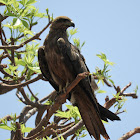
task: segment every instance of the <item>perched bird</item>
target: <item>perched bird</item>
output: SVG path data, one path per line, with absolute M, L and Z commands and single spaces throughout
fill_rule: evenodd
M 74 80 L 79 73 L 88 72 L 89 72 L 89 70 L 85 62 L 85 60 L 80 51 L 77 47 L 71 44 L 68 39 L 67 33 L 66 31 L 68 27 L 74 27 L 75 25 L 73 21 L 69 18 L 65 16 L 61 16 L 54 19 L 50 27 L 50 30 L 44 42 L 44 46 L 39 48 L 38 53 L 38 57 L 40 68 L 44 77 L 49 81 L 56 91 L 60 91 L 66 87 Z M 68 98 L 72 103 L 72 104 L 77 106 L 79 109 L 81 116 L 88 131 L 90 135 L 94 137 L 96 140 L 100 140 L 100 135 L 102 135 L 106 140 L 110 139 L 107 133 L 101 120 L 103 120 L 107 121 L 107 119 L 114 120 L 120 120 L 120 118 L 113 113 L 102 106 L 98 103 L 96 98 L 94 94 L 94 90 L 96 90 L 97 86 L 94 80 L 94 76 L 87 76 L 87 77 L 80 81 L 78 85 L 69 93 L 69 97 Z

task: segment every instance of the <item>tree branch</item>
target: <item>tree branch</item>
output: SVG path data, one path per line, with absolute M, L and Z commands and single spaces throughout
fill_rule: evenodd
M 80 120 L 80 121 L 68 130 L 62 134 L 58 137 L 56 137 L 52 140 L 58 140 L 62 135 L 65 140 L 68 136 L 69 136 L 73 134 L 84 125 L 84 124 L 83 120 Z
M 126 140 L 133 136 L 134 135 L 138 133 L 140 133 L 140 127 L 136 127 L 134 130 L 130 131 L 121 137 L 119 140 Z
M 23 83 L 13 85 L 9 85 L 4 83 L 0 83 L 0 92 L 1 90 L 0 95 L 1 95 L 6 93 L 16 88 L 21 88 L 19 87 L 25 86 L 34 82 L 39 81 L 37 80 L 42 79 L 42 74 L 39 74 L 38 76 L 34 78 Z

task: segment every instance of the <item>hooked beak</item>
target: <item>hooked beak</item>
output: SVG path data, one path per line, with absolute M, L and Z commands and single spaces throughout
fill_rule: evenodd
M 75 27 L 75 25 L 73 21 L 71 21 L 71 26 L 74 27 Z

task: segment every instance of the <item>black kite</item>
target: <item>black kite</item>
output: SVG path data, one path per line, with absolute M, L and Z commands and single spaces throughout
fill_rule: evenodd
M 38 53 L 39 64 L 43 75 L 57 91 L 60 91 L 73 81 L 79 73 L 88 72 L 89 72 L 89 70 L 85 62 L 84 58 L 81 54 L 78 48 L 70 43 L 68 39 L 66 31 L 68 27 L 73 27 L 75 26 L 71 19 L 67 17 L 63 16 L 60 16 L 55 19 L 51 24 L 49 33 L 46 38 L 44 42 L 44 46 L 39 48 Z M 107 133 L 101 120 L 101 119 L 107 121 L 107 119 L 114 120 L 120 120 L 120 118 L 110 111 L 106 109 L 98 103 L 96 98 L 94 94 L 94 90 L 96 90 L 97 86 L 92 76 L 87 76 L 85 79 L 81 80 L 81 81 L 71 92 L 69 96 L 70 101 L 79 108 L 80 113 L 86 127 L 90 135 L 93 136 L 96 140 L 100 140 L 100 135 L 102 135 L 105 139 L 109 140 L 109 137 Z

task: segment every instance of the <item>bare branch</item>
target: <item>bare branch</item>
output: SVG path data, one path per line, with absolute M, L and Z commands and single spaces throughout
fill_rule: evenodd
M 129 84 L 124 87 L 121 91 L 121 94 L 128 88 L 131 86 L 131 81 Z
M 135 99 L 138 98 L 137 94 L 132 92 L 133 93 L 123 93 L 122 95 L 127 97 L 131 97 Z
M 134 135 L 138 133 L 140 133 L 140 127 L 135 128 L 134 130 L 130 131 L 121 137 L 119 140 L 126 140 L 130 138 Z
M 29 110 L 33 108 L 32 106 L 28 105 L 26 106 L 25 106 L 20 114 L 19 123 L 24 123 L 25 121 L 24 122 L 24 117 L 28 112 Z
M 112 105 L 116 103 L 116 98 L 114 97 L 108 101 L 104 104 L 104 107 L 108 109 L 112 106 L 114 106 Z M 119 97 L 119 101 L 120 100 L 123 98 Z
M 59 136 L 59 137 L 63 136 L 64 140 L 65 139 L 69 136 L 73 134 L 84 125 L 83 119 L 82 121 L 81 119 L 78 123 L 65 132 Z M 57 137 L 52 140 L 58 140 L 58 137 Z
M 36 108 L 34 108 L 29 111 L 28 112 L 24 117 L 24 123 L 26 123 L 29 118 L 36 113 L 38 109 Z
M 33 93 L 28 84 L 27 87 L 31 94 L 35 99 L 37 102 L 39 100 Z
M 1 91 L 0 95 L 4 94 L 16 88 L 21 88 L 19 87 L 25 86 L 29 84 L 33 83 L 39 80 L 40 79 L 42 79 L 42 74 L 39 74 L 38 76 L 34 78 L 23 83 L 13 85 L 9 85 L 4 83 L 0 83 L 0 91 Z M 1 70 L 1 69 L 0 68 L 0 70 Z M 10 74 L 10 76 L 11 76 L 11 75 Z

